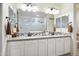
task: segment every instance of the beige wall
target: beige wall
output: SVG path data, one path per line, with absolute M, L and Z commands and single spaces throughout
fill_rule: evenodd
M 53 32 L 55 31 L 53 31 L 54 27 L 54 15 L 48 15 L 47 18 L 47 30 Z
M 8 17 L 8 10 L 9 12 L 8 8 L 8 4 L 4 3 L 6 4 L 1 4 L 0 2 L 0 55 L 5 55 L 6 43 L 5 28 L 6 18 L 7 15 Z
M 76 4 L 76 19 L 75 19 L 77 22 L 77 33 L 79 33 L 79 4 Z
M 0 2 L 0 55 L 1 57 L 2 49 L 2 4 Z
M 1 20 L 2 24 L 2 55 L 5 55 L 6 49 L 6 44 L 7 40 L 6 42 L 7 38 L 5 32 L 5 28 L 6 20 L 6 16 L 9 17 L 9 7 L 13 6 L 12 5 L 7 3 L 3 3 L 2 6 L 2 8 L 1 7 L 0 9 L 2 9 L 2 16 L 1 15 L 2 19 L 2 22 Z M 15 12 L 15 9 L 12 10 Z
M 7 41 L 6 37 L 7 38 L 5 34 L 5 26 L 6 20 L 6 16 L 10 16 L 8 14 L 9 9 L 8 11 L 8 4 L 4 3 L 6 4 L 2 4 L 2 55 L 5 55 L 6 45 L 6 39 Z
M 13 6 L 13 5 L 5 3 L 1 4 L 0 2 L 0 55 L 5 55 L 6 49 L 6 44 L 7 40 L 6 42 L 7 38 L 5 34 L 5 26 L 6 20 L 6 16 L 9 16 L 9 8 L 7 8 Z M 17 9 L 14 9 L 14 13 L 16 10 Z

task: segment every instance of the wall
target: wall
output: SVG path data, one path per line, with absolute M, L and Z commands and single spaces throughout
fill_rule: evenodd
M 76 9 L 75 7 L 76 11 L 76 15 L 77 27 L 77 33 L 79 33 L 79 4 L 76 4 Z
M 7 35 L 6 37 L 5 29 L 6 23 L 7 21 L 5 17 L 8 16 L 9 16 L 9 7 L 13 5 L 7 3 L 3 3 L 2 6 L 2 55 L 5 55 L 6 49 Z M 14 8 L 13 10 L 15 10 Z
M 71 3 L 65 3 L 61 4 L 60 10 L 60 14 L 56 15 L 55 16 L 55 20 L 58 16 L 59 17 L 66 15 L 69 15 L 69 22 L 73 22 L 72 19 L 73 18 L 72 15 L 73 9 L 72 11 L 73 8 Z M 67 28 L 57 28 L 56 31 L 59 32 L 67 32 Z M 56 24 L 56 19 L 54 22 L 55 26 Z
M 54 15 L 47 15 L 47 31 L 54 32 Z
M 6 49 L 6 45 L 7 39 L 5 30 L 6 22 L 7 24 L 6 15 L 8 18 L 9 14 L 9 7 L 12 5 L 5 3 L 3 3 L 2 6 L 1 10 L 2 8 L 2 55 L 5 55 Z
M 72 4 L 72 9 L 73 7 L 72 12 L 73 10 L 72 15 L 72 21 L 73 31 L 71 35 L 72 35 L 72 41 L 73 44 L 72 47 L 73 45 L 72 50 L 73 55 L 76 55 L 77 53 L 77 35 L 76 37 L 77 31 L 77 27 L 76 14 L 76 5 L 74 4 Z
M 2 49 L 2 4 L 0 2 L 0 55 L 1 57 Z
M 77 46 L 78 48 L 77 42 L 78 42 L 77 38 L 77 34 L 79 34 L 79 2 L 78 4 L 76 3 L 75 2 L 74 9 L 74 23 L 75 27 L 74 25 L 75 32 L 74 30 L 76 40 L 73 40 L 76 41 L 76 45 L 75 43 L 74 41 L 75 48 L 74 47 L 74 52 L 76 55 L 78 51 L 77 48 L 78 50 Z
M 68 14 L 69 16 L 69 22 L 72 22 L 73 32 L 71 34 L 71 38 L 72 38 L 71 42 L 72 42 L 71 48 L 72 52 L 72 55 L 76 55 L 76 50 L 77 52 L 76 47 L 77 49 L 76 40 L 77 36 L 76 38 L 76 30 L 77 32 L 76 28 L 77 29 L 76 25 L 77 27 L 76 19 L 76 15 L 75 4 L 71 3 L 65 3 L 61 5 L 61 10 L 59 15 L 55 15 L 55 18 L 59 16 L 65 15 Z M 60 32 L 68 32 L 66 30 L 68 29 L 60 28 L 55 29 Z M 56 23 L 55 22 L 55 24 L 56 24 Z
M 79 10 L 78 8 L 76 13 L 77 21 L 77 33 L 79 33 Z
M 6 4 L 1 4 L 0 2 L 0 55 L 5 55 L 6 43 L 7 38 L 6 40 L 5 30 L 6 21 L 5 17 L 8 16 L 8 4 L 4 3 Z
M 8 4 L 4 3 L 6 4 L 2 4 L 2 55 L 5 55 L 6 45 L 6 41 L 7 39 L 5 31 L 6 22 L 6 18 L 4 17 L 8 16 L 8 10 L 9 12 L 8 8 Z

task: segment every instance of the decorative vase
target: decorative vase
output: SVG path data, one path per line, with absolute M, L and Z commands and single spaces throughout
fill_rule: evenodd
M 73 30 L 71 22 L 70 22 L 68 26 L 68 32 L 70 32 L 70 34 Z

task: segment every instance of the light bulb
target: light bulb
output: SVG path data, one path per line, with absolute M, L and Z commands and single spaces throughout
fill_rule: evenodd
M 48 9 L 44 12 L 47 13 L 51 12 L 50 11 L 50 9 Z
M 45 13 L 50 14 L 59 14 L 59 10 L 53 9 L 51 10 L 50 8 L 46 10 Z
M 49 13 L 49 14 L 53 14 L 51 10 Z
M 51 10 L 54 12 L 57 10 L 55 9 Z
M 26 11 L 26 5 L 22 4 L 21 7 L 22 10 L 25 11 Z
M 53 14 L 59 14 L 59 10 L 55 10 L 57 11 L 53 12 Z
M 27 10 L 30 12 L 32 9 L 31 5 L 29 5 L 28 7 L 27 5 Z
M 38 7 L 35 6 L 31 9 L 33 9 L 33 13 L 34 12 L 38 11 Z

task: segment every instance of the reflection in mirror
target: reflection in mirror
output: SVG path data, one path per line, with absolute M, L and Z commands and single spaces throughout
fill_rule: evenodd
M 68 24 L 69 16 L 64 16 L 56 18 L 56 28 L 67 28 L 68 26 Z
M 13 24 L 15 25 L 17 22 L 16 15 L 13 10 L 9 7 L 9 16 L 12 21 Z
M 47 29 L 46 25 L 47 27 L 46 20 L 46 14 L 43 12 L 31 12 L 25 11 L 25 12 L 19 9 L 18 11 L 19 11 L 18 15 L 19 19 L 18 17 L 19 21 L 19 24 L 18 22 L 20 31 L 18 32 L 23 33 L 33 32 L 34 30 L 34 32 L 37 31 L 46 31 Z
M 68 27 L 68 23 L 69 17 L 67 16 L 62 16 L 62 28 L 67 28 Z

